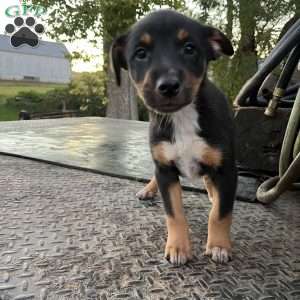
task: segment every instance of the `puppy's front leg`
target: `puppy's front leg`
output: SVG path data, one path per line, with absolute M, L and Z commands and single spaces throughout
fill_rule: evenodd
M 206 250 L 205 254 L 211 256 L 214 261 L 222 263 L 228 262 L 231 258 L 231 250 L 230 231 L 232 220 L 232 212 L 236 186 L 236 176 L 235 171 L 231 171 L 227 176 L 222 178 L 220 177 L 214 181 L 209 178 L 204 178 L 208 195 L 212 203 L 212 207 L 209 215 L 208 228 L 208 236 Z
M 179 265 L 185 264 L 188 260 L 192 258 L 188 224 L 184 214 L 182 202 L 181 188 L 177 172 L 174 168 L 166 166 L 158 166 L 156 169 L 156 177 L 159 189 L 162 196 L 166 213 L 166 219 L 168 234 L 167 243 L 165 249 L 165 256 L 172 264 Z

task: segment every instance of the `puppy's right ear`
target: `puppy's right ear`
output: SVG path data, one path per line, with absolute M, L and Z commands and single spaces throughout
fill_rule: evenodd
M 121 68 L 125 69 L 126 70 L 128 69 L 126 60 L 125 55 L 125 51 L 127 39 L 127 34 L 119 37 L 115 39 L 111 47 L 110 55 L 111 61 L 111 66 L 115 74 L 116 78 L 117 85 L 120 86 L 121 84 Z
M 215 60 L 223 54 L 224 55 L 231 56 L 234 54 L 234 50 L 231 42 L 226 36 L 226 35 L 219 30 L 215 28 L 207 26 L 206 27 L 209 43 L 211 50 L 210 48 L 209 59 L 211 60 Z

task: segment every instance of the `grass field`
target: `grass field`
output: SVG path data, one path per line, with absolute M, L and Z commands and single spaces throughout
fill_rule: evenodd
M 9 81 L 1 82 L 0 80 L 0 98 L 16 96 L 19 92 L 24 91 L 33 91 L 41 93 L 45 93 L 50 90 L 55 88 L 64 87 L 63 85 L 51 84 L 46 84 L 28 83 L 24 83 Z
M 19 112 L 11 108 L 9 108 L 5 105 L 1 105 L 0 103 L 0 122 L 3 121 L 10 121 L 17 120 Z
M 19 92 L 26 91 L 24 92 L 33 91 L 39 93 L 45 93 L 55 88 L 64 87 L 63 85 L 53 84 L 42 84 L 21 82 L 7 81 L 0 82 L 0 121 L 4 121 L 17 120 L 19 112 L 13 109 L 6 106 L 6 98 L 12 97 L 16 96 Z

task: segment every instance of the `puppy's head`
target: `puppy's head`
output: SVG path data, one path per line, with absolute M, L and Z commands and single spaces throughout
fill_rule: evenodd
M 171 113 L 179 110 L 193 101 L 201 85 L 202 80 L 206 75 L 206 71 L 208 62 L 217 58 L 222 54 L 229 55 L 233 55 L 233 49 L 231 43 L 223 33 L 216 29 L 211 27 L 205 26 L 176 12 L 168 10 L 160 10 L 147 16 L 135 24 L 128 33 L 116 39 L 113 44 L 111 50 L 112 65 L 116 75 L 117 82 L 120 86 L 121 80 L 120 72 L 122 68 L 128 70 L 131 78 L 136 86 L 138 93 L 149 109 L 158 113 Z

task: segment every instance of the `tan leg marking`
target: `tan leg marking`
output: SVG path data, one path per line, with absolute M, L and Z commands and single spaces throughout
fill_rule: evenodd
M 214 261 L 221 263 L 225 263 L 229 261 L 231 257 L 231 252 L 230 229 L 232 221 L 232 214 L 220 219 L 219 215 L 220 199 L 218 190 L 214 186 L 211 181 L 206 179 L 206 182 L 208 194 L 212 202 L 212 207 L 209 215 L 208 228 L 208 236 L 205 254 L 211 256 Z
M 211 179 L 207 176 L 203 176 L 203 182 L 205 186 L 206 190 L 207 191 L 209 200 L 213 203 L 213 185 Z
M 135 196 L 141 200 L 146 199 L 150 199 L 154 198 L 157 193 L 158 189 L 157 182 L 155 176 L 153 176 L 150 182 L 141 190 Z
M 222 154 L 220 150 L 212 147 L 208 145 L 202 150 L 201 157 L 201 162 L 202 162 L 207 165 L 213 167 L 217 167 L 221 165 L 222 159 Z
M 153 159 L 161 163 L 162 164 L 166 165 L 170 165 L 170 160 L 171 159 L 167 158 L 165 147 L 166 143 L 162 142 L 152 147 L 151 152 L 152 150 L 152 155 Z
M 167 243 L 165 249 L 165 257 L 169 259 L 172 264 L 178 265 L 182 265 L 192 258 L 192 252 L 189 234 L 189 229 L 187 221 L 184 214 L 181 195 L 181 187 L 178 182 L 170 187 L 169 191 L 170 195 L 170 199 L 172 206 L 173 216 L 167 216 L 167 224 L 168 234 Z

